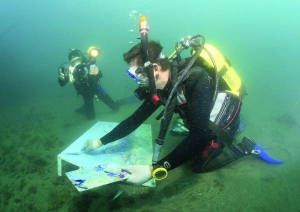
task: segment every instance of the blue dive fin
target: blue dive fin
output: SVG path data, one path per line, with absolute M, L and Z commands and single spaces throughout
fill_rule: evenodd
M 280 164 L 284 163 L 283 161 L 279 161 L 273 158 L 272 158 L 264 151 L 265 149 L 261 147 L 257 144 L 255 144 L 254 149 L 255 150 L 259 150 L 258 156 L 264 160 L 265 161 L 272 164 Z
M 263 148 L 261 147 L 253 141 L 253 140 L 246 136 L 244 136 L 242 142 L 239 144 L 238 145 L 245 155 L 253 154 L 257 155 L 262 159 L 267 162 L 273 164 L 280 164 L 284 163 L 284 162 L 276 160 L 276 159 L 270 157 L 270 156 L 264 151 L 268 149 L 267 148 Z

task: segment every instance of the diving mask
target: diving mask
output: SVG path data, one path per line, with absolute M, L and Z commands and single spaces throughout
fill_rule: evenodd
M 130 67 L 127 71 L 127 73 L 139 86 L 143 87 L 145 87 L 149 86 L 149 79 L 147 75 L 145 70 L 141 67 L 135 66 Z
M 69 62 L 71 67 L 75 67 L 76 65 L 80 64 L 82 60 L 81 57 L 75 57 Z

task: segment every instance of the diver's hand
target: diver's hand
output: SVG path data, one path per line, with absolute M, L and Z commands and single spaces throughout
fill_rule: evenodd
M 96 66 L 91 67 L 89 71 L 89 74 L 92 75 L 97 75 L 99 73 L 99 69 L 98 66 L 94 65 Z
M 61 80 L 64 80 L 65 79 L 65 75 L 63 71 L 60 69 L 58 78 Z
M 96 139 L 98 140 L 87 140 L 83 145 L 81 149 L 81 151 L 86 152 L 90 152 L 88 151 L 94 150 L 102 146 L 103 145 L 100 139 Z
M 58 78 L 61 80 L 64 80 L 65 79 L 64 68 L 63 67 L 59 69 L 59 74 Z
M 126 183 L 134 185 L 141 185 L 146 182 L 150 180 L 152 177 L 151 170 L 151 166 L 147 165 L 134 165 L 132 166 L 128 166 L 123 168 L 123 170 L 125 170 L 131 173 L 131 176 L 124 181 Z
M 65 80 L 65 75 L 62 73 L 59 74 L 59 79 L 61 80 Z

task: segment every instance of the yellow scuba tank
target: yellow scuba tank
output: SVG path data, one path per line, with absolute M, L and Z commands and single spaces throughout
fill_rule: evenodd
M 203 61 L 208 67 L 212 68 L 214 67 L 213 62 L 209 55 L 210 54 L 213 58 L 215 62 L 217 69 L 218 73 L 224 80 L 230 89 L 229 92 L 230 92 L 241 97 L 242 99 L 245 94 L 246 93 L 242 92 L 241 93 L 242 83 L 240 78 L 235 71 L 231 66 L 229 61 L 221 54 L 219 50 L 212 45 L 208 44 L 204 44 L 204 50 L 202 51 L 201 52 L 199 56 L 205 61 Z M 192 55 L 194 55 L 196 51 L 192 50 Z M 208 50 L 209 54 L 207 52 Z

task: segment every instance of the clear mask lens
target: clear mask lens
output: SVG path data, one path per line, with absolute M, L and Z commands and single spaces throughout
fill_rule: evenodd
M 138 80 L 137 76 L 135 72 L 137 70 L 137 66 L 131 66 L 133 67 L 129 67 L 131 68 L 127 70 L 127 73 L 136 83 Z
M 137 76 L 139 80 L 137 83 L 139 86 L 145 87 L 149 86 L 149 78 L 144 74 L 141 73 L 137 74 Z
M 149 79 L 146 74 L 144 70 L 141 68 L 136 66 L 132 66 L 131 68 L 127 70 L 127 73 L 139 86 L 144 87 L 145 87 L 149 85 Z
M 74 58 L 70 61 L 70 65 L 71 67 L 75 67 L 77 65 L 81 63 L 81 58 L 80 57 L 76 57 Z

